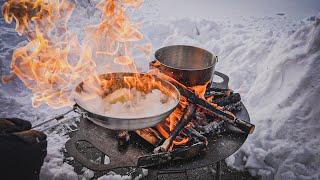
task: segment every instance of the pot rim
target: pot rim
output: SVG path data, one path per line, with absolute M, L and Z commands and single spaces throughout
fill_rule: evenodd
M 201 71 L 210 69 L 215 67 L 215 66 L 218 61 L 218 56 L 213 55 L 210 51 L 197 47 L 189 45 L 172 45 L 168 46 L 164 46 L 158 49 L 155 53 L 155 59 L 159 61 L 161 64 L 162 65 L 168 68 L 175 69 L 173 70 L 190 71 Z M 179 68 L 175 67 L 165 64 L 158 59 L 160 59 L 159 56 L 160 56 L 159 53 L 164 49 L 169 48 L 172 47 L 186 47 L 195 48 L 203 51 L 211 55 L 214 62 L 210 66 L 203 68 L 196 68 L 192 69 L 188 68 Z

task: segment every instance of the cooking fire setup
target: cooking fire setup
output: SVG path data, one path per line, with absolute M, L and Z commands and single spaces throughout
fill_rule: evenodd
M 127 100 L 126 95 L 116 92 L 123 88 L 131 88 L 148 93 L 155 89 L 159 89 L 162 93 L 171 98 L 171 105 L 166 109 L 162 109 L 155 113 L 135 117 L 109 116 L 96 110 L 94 105 L 89 107 L 80 99 L 86 96 L 86 82 L 79 83 L 75 91 L 81 98 L 75 100 L 73 111 L 80 115 L 80 121 L 75 134 L 67 141 L 65 146 L 69 155 L 84 166 L 94 171 L 109 171 L 113 169 L 127 167 L 136 167 L 156 170 L 157 174 L 183 172 L 187 170 L 216 164 L 217 169 L 216 178 L 221 179 L 221 161 L 228 157 L 238 150 L 245 141 L 249 134 L 253 133 L 255 126 L 251 124 L 249 115 L 241 100 L 240 95 L 228 88 L 229 77 L 215 70 L 215 66 L 218 61 L 218 57 L 203 49 L 191 46 L 181 45 L 162 47 L 155 54 L 155 60 L 150 63 L 150 71 L 146 73 L 111 73 L 99 75 L 98 83 L 99 95 L 105 97 L 112 96 L 114 102 Z M 97 163 L 89 159 L 78 148 L 84 142 L 88 143 L 101 153 L 101 162 Z M 213 76 L 218 76 L 224 81 L 220 82 L 212 82 Z M 110 163 L 104 163 L 104 156 L 109 157 Z M 170 101 L 166 98 L 160 101 Z M 147 105 L 143 111 L 148 111 Z M 62 119 L 62 116 L 56 119 Z
M 124 1 L 111 0 L 96 2 L 87 1 L 94 8 L 98 8 L 94 12 L 99 13 L 97 22 L 93 22 L 74 27 L 70 25 L 69 20 L 77 17 L 71 16 L 79 3 L 71 1 L 7 1 L 3 7 L 4 20 L 8 23 L 16 20 L 16 32 L 27 37 L 27 43 L 15 50 L 12 56 L 11 73 L 2 79 L 7 83 L 18 77 L 32 94 L 32 106 L 37 107 L 43 104 L 53 108 L 72 107 L 70 111 L 36 125 L 32 129 L 44 131 L 50 129 L 69 119 L 65 116 L 71 112 L 75 112 L 80 120 L 65 146 L 67 154 L 88 169 L 98 172 L 108 172 L 114 169 L 130 167 L 150 169 L 155 175 L 176 173 L 216 164 L 216 179 L 221 179 L 221 162 L 239 149 L 255 128 L 243 103 L 240 95 L 229 88 L 229 76 L 214 70 L 219 57 L 204 49 L 186 45 L 175 45 L 163 47 L 156 51 L 152 62 L 149 58 L 153 49 L 151 43 L 137 43 L 145 38 L 139 30 L 142 24 L 133 22 L 128 9 L 137 10 L 142 4 L 144 0 L 128 0 Z M 93 148 L 99 152 L 100 162 L 88 158 L 85 154 Z M 138 68 L 139 63 L 149 64 L 149 69 L 145 72 Z M 221 82 L 213 82 L 214 77 L 220 77 Z M 54 125 L 48 126 L 54 120 L 59 121 Z M 105 157 L 109 158 L 110 162 L 105 162 Z M 90 144 L 87 149 L 83 144 Z

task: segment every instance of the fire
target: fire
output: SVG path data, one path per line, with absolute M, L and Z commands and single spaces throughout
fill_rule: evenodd
M 177 124 L 180 120 L 183 115 L 184 111 L 188 104 L 187 99 L 184 97 L 180 97 L 180 101 L 178 106 L 163 123 L 157 125 L 156 128 L 165 139 L 169 138 L 170 133 L 173 131 Z M 190 138 L 186 137 L 181 140 L 174 140 L 173 143 L 175 145 L 183 145 L 187 143 L 189 139 Z
M 16 31 L 21 35 L 26 35 L 28 38 L 28 43 L 24 46 L 16 49 L 13 54 L 11 68 L 12 74 L 3 78 L 6 83 L 18 77 L 33 94 L 32 101 L 34 106 L 38 106 L 45 103 L 54 108 L 62 107 L 73 104 L 71 97 L 73 91 L 79 83 L 85 81 L 91 85 L 88 86 L 90 91 L 103 96 L 106 91 L 116 83 L 113 79 L 107 79 L 99 78 L 98 74 L 103 74 L 114 71 L 113 66 L 118 70 L 124 70 L 132 72 L 138 72 L 133 55 L 133 50 L 137 50 L 143 53 L 147 56 L 152 52 L 152 47 L 150 44 L 144 45 L 135 45 L 135 42 L 142 40 L 143 36 L 137 23 L 132 22 L 126 11 L 131 8 L 136 9 L 140 7 L 144 0 L 103 0 L 96 5 L 96 8 L 100 10 L 101 14 L 100 23 L 84 27 L 85 34 L 83 40 L 79 41 L 77 33 L 71 31 L 68 24 L 77 5 L 69 0 L 9 0 L 4 4 L 3 11 L 4 18 L 7 23 L 16 22 Z M 181 97 L 179 105 L 167 119 L 162 123 L 155 127 L 164 138 L 168 138 L 183 115 L 184 111 L 188 105 L 187 98 Z M 170 93 L 153 79 L 147 78 L 138 78 L 134 76 L 123 77 L 124 82 L 130 87 L 140 87 L 145 90 L 156 87 L 166 94 L 170 95 Z M 186 136 L 181 135 L 173 141 L 174 145 L 178 146 L 187 144 L 190 139 Z M 203 99 L 207 84 L 202 86 L 190 87 Z M 163 78 L 170 78 L 160 74 L 156 73 Z M 150 133 L 147 129 L 144 133 Z M 139 132 L 143 133 L 144 129 Z
M 170 132 L 171 134 L 182 117 L 189 103 L 186 97 L 181 96 L 180 99 L 179 105 L 177 107 L 164 122 L 159 124 L 155 127 L 160 134 L 166 139 L 170 136 Z M 159 69 L 154 69 L 149 73 L 158 76 L 162 79 L 164 79 L 170 82 L 174 82 L 181 85 L 181 86 L 185 87 L 184 85 L 169 76 L 166 75 L 160 72 Z M 205 99 L 205 94 L 206 88 L 209 82 L 204 85 L 200 85 L 192 87 L 188 87 L 191 89 L 200 97 L 204 99 Z M 177 138 L 173 141 L 173 145 L 177 146 L 186 145 L 189 141 L 189 137 L 186 136 L 179 139 Z M 187 127 L 191 125 L 189 124 L 188 123 Z
M 140 7 L 144 0 L 103 0 L 95 6 L 101 11 L 101 19 L 99 24 L 92 25 L 84 27 L 85 33 L 83 42 L 78 40 L 78 34 L 71 31 L 68 25 L 76 5 L 73 1 L 67 0 L 8 0 L 3 7 L 3 12 L 4 18 L 7 23 L 11 23 L 14 19 L 16 23 L 16 30 L 19 35 L 26 35 L 28 38 L 28 43 L 24 46 L 16 49 L 13 54 L 11 66 L 12 74 L 3 77 L 3 82 L 8 82 L 18 77 L 33 94 L 32 101 L 35 107 L 45 103 L 52 107 L 57 108 L 73 104 L 71 97 L 71 93 L 78 83 L 92 76 L 96 76 L 107 71 L 116 71 L 109 68 L 111 64 L 119 69 L 133 72 L 137 72 L 135 61 L 132 56 L 132 50 L 136 49 L 143 53 L 147 54 L 151 52 L 151 45 L 145 45 L 134 46 L 134 42 L 141 40 L 143 36 L 138 29 L 138 25 L 132 22 L 126 13 L 127 9 L 132 8 L 136 9 Z
M 198 96 L 199 94 L 199 97 L 205 99 L 205 94 L 207 86 L 209 83 L 208 81 L 207 83 L 204 84 L 206 85 L 199 85 L 191 87 L 190 88 L 195 91 Z
M 128 65 L 133 64 L 133 60 L 128 56 L 119 56 L 118 58 L 117 56 L 114 60 L 115 63 L 123 65 Z

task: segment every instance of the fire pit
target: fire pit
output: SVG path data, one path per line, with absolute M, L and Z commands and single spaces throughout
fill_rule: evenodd
M 74 103 L 72 96 L 76 83 L 92 77 L 92 81 L 107 82 L 89 85 L 89 91 L 85 90 L 83 83 L 77 87 L 76 92 L 83 96 L 80 92 L 92 92 L 100 98 L 92 100 L 90 108 L 83 106 L 87 104 L 77 100 L 74 110 L 81 114 L 81 122 L 77 134 L 66 143 L 66 147 L 71 156 L 92 170 L 108 170 L 119 167 L 132 166 L 170 170 L 174 169 L 179 170 L 204 166 L 222 160 L 239 148 L 249 134 L 253 132 L 255 126 L 248 122 L 249 116 L 240 100 L 240 95 L 228 89 L 226 76 L 214 71 L 217 57 L 205 50 L 190 46 L 172 46 L 163 48 L 156 52 L 156 59 L 151 64 L 156 70 L 143 75 L 137 73 L 124 75 L 120 73 L 97 76 L 97 74 L 108 72 L 109 68 L 114 68 L 121 67 L 122 71 L 138 72 L 135 62 L 137 59 L 132 57 L 134 50 L 147 55 L 152 51 L 149 45 L 139 45 L 133 43 L 143 39 L 143 34 L 138 31 L 139 25 L 132 23 L 126 12 L 128 8 L 138 9 L 143 1 L 102 1 L 96 5 L 102 14 L 100 23 L 88 26 L 85 30 L 84 39 L 80 41 L 74 33 L 68 30 L 68 22 L 75 7 L 74 3 L 69 1 L 27 2 L 7 1 L 4 6 L 4 18 L 10 24 L 15 19 L 17 32 L 28 35 L 29 42 L 24 46 L 15 50 L 12 60 L 12 74 L 5 79 L 9 81 L 18 76 L 33 93 L 33 105 L 38 106 L 45 103 L 52 107 L 64 107 Z M 165 104 L 173 97 L 175 101 L 168 106 L 143 117 L 132 114 L 126 118 L 122 115 L 116 114 L 109 115 L 97 110 L 118 101 L 127 101 L 131 96 L 123 95 L 112 99 L 107 103 L 95 104 L 112 94 L 117 91 L 130 91 L 135 88 L 147 96 L 153 88 L 160 90 L 159 96 L 165 93 L 166 98 L 158 99 L 158 104 Z M 106 165 L 102 164 L 95 164 L 84 157 L 77 149 L 78 141 L 87 141 L 102 152 L 110 157 L 111 163 Z M 213 73 L 225 78 L 225 82 L 216 87 L 211 81 Z M 40 126 L 53 119 L 36 125 Z M 144 112 L 149 111 L 146 105 Z M 54 119 L 61 119 L 63 116 Z
M 117 132 L 109 130 L 100 126 L 98 126 L 85 118 L 81 118 L 77 133 L 66 143 L 66 148 L 70 156 L 74 157 L 76 161 L 80 162 L 81 164 L 90 169 L 96 171 L 106 171 L 118 168 L 129 167 L 138 167 L 139 157 L 152 156 L 153 153 L 149 146 L 140 138 L 136 136 L 131 136 L 131 143 L 124 152 L 118 150 Z M 171 156 L 177 156 L 177 158 L 182 157 L 182 159 L 174 161 L 170 161 L 169 163 L 151 167 L 146 167 L 151 170 L 155 170 L 155 177 L 159 174 L 182 173 L 187 172 L 185 171 L 216 164 L 217 168 L 217 177 L 220 177 L 220 162 L 234 153 L 240 148 L 247 138 L 248 134 L 231 131 L 225 131 L 216 136 L 208 139 L 208 143 L 207 150 L 198 152 L 196 148 L 192 148 L 198 154 L 190 159 L 185 159 L 184 155 L 190 152 L 181 152 L 181 154 L 173 152 Z M 84 141 L 89 143 L 94 147 L 98 149 L 101 153 L 101 163 L 98 164 L 87 158 L 79 149 L 79 144 Z M 241 103 L 241 110 L 236 113 L 236 116 L 249 121 L 249 115 L 243 104 Z M 110 164 L 106 165 L 104 163 L 104 157 L 106 154 L 110 160 Z
M 128 167 L 139 167 L 157 170 L 157 172 L 164 173 L 170 173 L 183 172 L 187 170 L 210 165 L 216 163 L 217 165 L 217 178 L 220 179 L 220 162 L 238 150 L 245 141 L 248 135 L 253 132 L 255 126 L 249 123 L 250 119 L 247 110 L 241 102 L 240 95 L 227 88 L 229 79 L 224 73 L 214 72 L 215 75 L 219 76 L 224 80 L 221 83 L 207 82 L 188 87 L 174 79 L 174 74 L 167 76 L 163 73 L 157 72 L 159 78 L 164 79 L 172 83 L 179 91 L 181 95 L 179 104 L 166 120 L 156 125 L 149 126 L 143 129 L 138 129 L 128 132 L 126 128 L 109 128 L 94 121 L 89 117 L 87 113 L 83 113 L 83 108 L 76 106 L 76 110 L 82 114 L 78 131 L 66 144 L 66 148 L 69 154 L 86 167 L 95 171 L 105 171 L 117 168 Z M 110 158 L 110 163 L 105 165 L 102 161 L 98 164 L 86 158 L 78 149 L 78 144 L 83 141 L 88 142 L 102 153 L 102 157 L 106 155 Z M 158 68 L 160 62 L 154 61 L 151 66 Z M 210 88 L 207 84 L 211 84 Z

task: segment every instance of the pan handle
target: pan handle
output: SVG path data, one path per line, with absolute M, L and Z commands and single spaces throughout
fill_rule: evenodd
M 228 89 L 229 77 L 226 75 L 218 71 L 216 71 L 215 70 L 214 75 L 216 75 L 222 78 L 224 80 L 221 82 L 212 82 L 212 83 L 211 87 L 223 89 Z
M 110 170 L 116 168 L 112 163 L 111 161 L 110 164 L 101 164 L 95 163 L 90 160 L 87 158 L 77 149 L 76 144 L 77 142 L 82 141 L 83 138 L 81 138 L 77 135 L 76 135 L 70 139 L 66 142 L 65 147 L 66 148 L 69 155 L 73 157 L 83 165 L 89 169 L 93 170 L 94 171 L 105 171 Z

